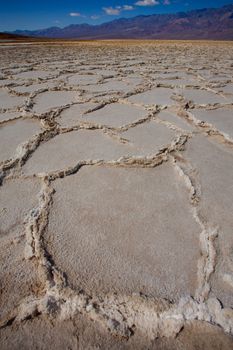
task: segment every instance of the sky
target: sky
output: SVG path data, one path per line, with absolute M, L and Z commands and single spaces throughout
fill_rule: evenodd
M 233 0 L 183 0 L 0 0 L 0 31 L 13 31 L 17 29 L 26 30 L 40 29 L 54 26 L 63 27 L 72 24 L 88 23 L 91 24 L 98 24 L 123 17 L 133 17 L 139 15 L 147 15 L 159 13 L 166 13 L 182 11 L 186 11 L 199 8 L 219 7 L 228 4 L 233 3 Z

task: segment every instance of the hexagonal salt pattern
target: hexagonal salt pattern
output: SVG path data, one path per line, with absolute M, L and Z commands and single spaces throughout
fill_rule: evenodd
M 233 332 L 232 201 L 233 148 L 232 129 L 232 67 L 233 47 L 231 43 L 110 41 L 42 43 L 34 42 L 26 43 L 0 43 L 0 322 L 0 349 L 7 349 L 146 349 L 229 349 Z

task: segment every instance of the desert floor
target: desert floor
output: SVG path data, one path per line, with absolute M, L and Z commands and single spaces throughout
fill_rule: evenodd
M 0 308 L 0 349 L 7 349 L 210 349 L 230 349 L 233 345 L 233 95 L 233 43 L 221 42 L 105 42 L 8 43 L 0 45 Z

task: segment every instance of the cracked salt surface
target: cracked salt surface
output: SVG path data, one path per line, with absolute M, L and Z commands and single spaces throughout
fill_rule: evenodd
M 82 104 L 77 104 L 72 106 L 69 108 L 62 111 L 57 119 L 57 121 L 61 127 L 67 128 L 68 127 L 72 127 L 76 125 L 84 119 L 83 117 L 84 113 L 95 108 L 97 105 L 93 103 L 80 103 Z
M 23 94 L 27 93 L 28 94 L 41 90 L 51 88 L 56 86 L 56 83 L 52 82 L 44 82 L 46 83 L 34 84 L 26 86 L 18 86 L 13 88 L 13 91 L 20 94 L 22 93 Z
M 232 52 L 232 43 L 203 43 L 94 42 L 53 45 L 22 44 L 0 46 L 0 155 L 0 349 L 18 348 L 85 349 L 89 348 L 114 349 L 229 349 L 232 345 L 233 326 L 232 201 L 233 146 L 232 135 Z
M 72 102 L 76 102 L 79 101 L 79 94 L 78 92 L 66 91 L 47 91 L 49 92 L 44 92 L 36 97 L 34 101 L 35 104 L 32 110 L 38 114 L 47 112 L 52 109 L 60 107 L 64 105 L 71 104 Z
M 77 74 L 68 78 L 68 84 L 73 85 L 81 85 L 96 84 L 100 78 L 101 77 L 99 77 L 95 75 L 81 75 Z
M 24 100 L 24 98 L 23 97 L 13 96 L 9 94 L 7 90 L 3 89 L 0 89 L 0 100 L 1 102 L 0 109 L 2 109 L 2 110 L 16 107 L 19 105 L 23 104 Z
M 43 79 L 51 77 L 55 73 L 52 71 L 46 71 L 40 70 L 36 71 L 30 70 L 32 71 L 27 71 L 19 73 L 15 75 L 14 76 L 15 79 L 39 79 Z
M 134 292 L 141 292 L 157 297 L 170 298 L 178 301 L 181 296 L 194 294 L 196 283 L 196 270 L 195 266 L 199 256 L 198 241 L 199 228 L 188 208 L 188 195 L 181 179 L 178 179 L 171 165 L 166 165 L 153 169 L 120 169 L 100 167 L 85 167 L 76 175 L 55 182 L 54 186 L 56 193 L 53 200 L 53 207 L 50 214 L 48 230 L 45 237 L 49 252 L 53 257 L 56 265 L 66 272 L 69 282 L 77 289 L 81 284 L 88 293 L 95 294 L 113 293 L 130 294 Z M 172 216 L 168 219 L 167 212 L 173 212 Z M 164 197 L 164 191 L 170 195 Z M 130 196 L 133 192 L 133 202 Z M 68 223 L 66 217 L 70 217 Z
M 203 217 L 210 221 L 218 230 L 218 238 L 216 244 L 216 248 L 219 252 L 219 259 L 216 260 L 216 270 L 210 281 L 213 294 L 217 296 L 222 301 L 225 306 L 233 307 L 233 301 L 232 286 L 224 280 L 225 274 L 232 274 L 232 266 L 233 236 L 232 237 L 233 217 L 228 213 L 233 212 L 233 188 L 232 184 L 233 164 L 233 156 L 232 149 L 208 141 L 202 137 L 196 137 L 189 142 L 185 156 L 193 165 L 193 167 L 197 169 L 202 189 L 201 201 L 200 203 Z
M 40 126 L 38 122 L 33 120 L 18 120 L 11 122 L 0 127 L 0 147 L 1 151 L 0 156 L 0 162 L 2 162 L 9 159 L 9 158 L 13 158 L 15 153 L 17 153 L 17 146 L 20 146 L 24 142 L 25 142 L 36 134 L 40 132 Z
M 24 258 L 25 241 L 25 237 L 23 233 L 24 229 L 23 224 L 25 217 L 33 206 L 36 206 L 37 200 L 36 195 L 40 189 L 40 185 L 38 179 L 28 180 L 17 179 L 6 183 L 0 190 L 0 201 L 1 205 L 0 210 L 1 225 L 0 229 L 1 241 L 0 249 L 1 261 L 0 277 L 1 283 L 0 314 L 0 318 L 2 319 L 9 314 L 11 310 L 17 306 L 25 296 L 30 294 L 33 287 L 37 282 L 37 271 L 31 262 L 27 263 Z
M 227 98 L 222 96 L 217 95 L 212 92 L 207 91 L 203 90 L 188 89 L 184 90 L 182 89 L 181 88 L 180 93 L 185 99 L 189 101 L 193 101 L 196 104 L 201 104 L 199 105 L 205 104 L 203 105 L 211 104 L 215 104 L 220 103 L 227 104 Z
M 160 119 L 166 122 L 169 122 L 171 127 L 174 126 L 181 129 L 189 132 L 194 130 L 194 127 L 186 121 L 178 117 L 176 113 L 172 111 L 164 110 L 165 111 L 161 111 L 158 115 L 159 119 Z
M 167 147 L 167 145 L 171 144 L 173 139 L 175 138 L 175 133 L 164 125 L 159 124 L 154 121 L 149 121 L 151 122 L 141 124 L 122 133 L 122 135 L 125 139 L 129 140 L 132 145 L 136 148 L 139 155 L 150 155 L 158 153 L 162 149 Z
M 144 92 L 129 98 L 129 101 L 142 104 L 149 105 L 155 105 L 153 104 L 162 105 L 172 105 L 176 103 L 171 98 L 172 95 L 175 91 L 171 89 L 167 88 L 156 88 L 149 91 Z
M 0 123 L 1 123 L 8 120 L 12 119 L 12 120 L 20 116 L 20 113 L 18 112 L 6 112 L 4 113 L 0 113 Z
M 116 160 L 132 151 L 130 147 L 122 144 L 118 144 L 106 135 L 100 130 L 89 131 L 87 130 L 80 130 L 67 133 L 61 134 L 48 141 L 40 146 L 26 163 L 23 168 L 23 172 L 26 174 L 45 173 L 63 169 L 74 166 L 80 161 L 85 160 Z
M 226 84 L 226 85 L 218 89 L 220 92 L 231 95 L 232 97 L 233 91 L 233 85 L 231 82 L 230 84 Z
M 85 87 L 86 90 L 90 92 L 116 92 L 114 93 L 121 92 L 127 92 L 131 90 L 129 85 L 126 83 L 122 81 L 114 80 L 110 81 L 108 81 L 98 85 L 89 85 Z
M 214 127 L 224 134 L 230 139 L 233 139 L 233 108 L 228 107 L 230 108 L 220 108 L 211 110 L 201 109 L 193 109 L 191 112 L 194 116 L 198 120 L 206 122 Z
M 138 120 L 146 117 L 147 113 L 146 111 L 139 107 L 123 104 L 117 103 L 109 104 L 102 108 L 90 113 L 86 114 L 83 118 L 87 121 L 98 124 L 105 125 L 111 127 L 121 127 L 125 125 L 130 124 Z

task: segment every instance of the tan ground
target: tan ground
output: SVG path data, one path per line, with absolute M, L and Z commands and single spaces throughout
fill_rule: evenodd
M 233 347 L 233 96 L 233 43 L 155 42 L 116 42 L 105 41 L 84 43 L 51 43 L 5 44 L 0 47 L 0 298 L 0 349 L 156 349 L 160 350 L 229 349 Z

